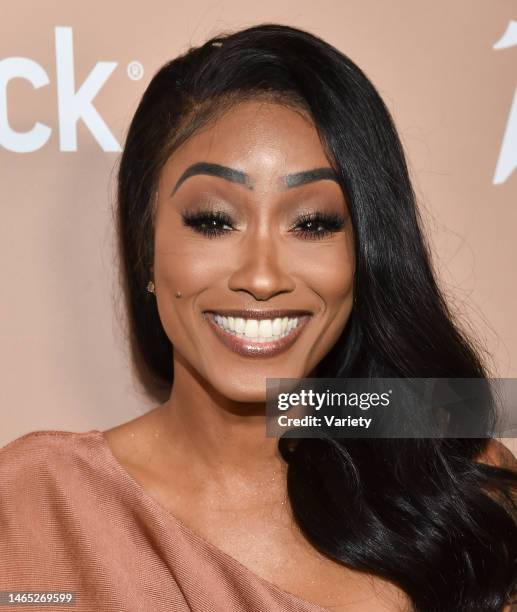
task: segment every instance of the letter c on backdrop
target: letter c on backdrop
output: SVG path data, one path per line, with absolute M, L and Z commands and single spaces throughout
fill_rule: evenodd
M 23 78 L 29 81 L 36 90 L 49 84 L 49 78 L 45 70 L 36 62 L 30 59 L 21 57 L 13 57 L 0 60 L 0 145 L 13 152 L 24 153 L 35 151 L 43 146 L 49 138 L 51 133 L 51 128 L 39 122 L 35 123 L 31 130 L 24 132 L 17 132 L 10 127 L 8 119 L 7 86 L 12 78 Z

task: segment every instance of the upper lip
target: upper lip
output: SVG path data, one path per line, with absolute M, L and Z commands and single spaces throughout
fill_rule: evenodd
M 235 317 L 247 319 L 253 319 L 257 320 L 264 319 L 271 319 L 288 317 L 293 318 L 306 315 L 312 315 L 311 311 L 299 309 L 283 309 L 269 310 L 265 311 L 248 309 L 241 310 L 235 309 L 210 309 L 203 312 L 216 314 L 227 317 Z

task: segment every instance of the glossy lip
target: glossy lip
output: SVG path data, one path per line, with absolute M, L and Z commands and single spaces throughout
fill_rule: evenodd
M 289 349 L 294 343 L 300 335 L 310 319 L 312 315 L 305 311 L 262 311 L 261 316 L 256 315 L 251 316 L 252 311 L 237 311 L 220 310 L 216 311 L 208 311 L 204 312 L 204 316 L 215 333 L 222 343 L 241 356 L 256 357 L 270 357 L 281 353 Z M 274 341 L 262 343 L 254 343 L 248 339 L 239 337 L 221 328 L 215 321 L 215 312 L 223 316 L 235 316 L 245 318 L 276 318 L 283 316 L 295 317 L 299 319 L 298 325 L 286 336 Z M 304 313 L 295 316 L 294 312 Z M 222 314 L 231 312 L 239 314 Z M 274 313 L 291 313 L 282 315 Z M 248 313 L 243 317 L 243 312 Z
M 223 309 L 221 310 L 206 310 L 204 313 L 218 314 L 227 317 L 237 317 L 247 319 L 254 319 L 256 320 L 282 318 L 286 317 L 293 318 L 299 318 L 305 315 L 312 315 L 312 312 L 308 310 L 296 309 L 283 309 L 267 310 L 239 309 Z

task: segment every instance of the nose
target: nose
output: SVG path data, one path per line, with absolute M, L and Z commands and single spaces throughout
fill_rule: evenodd
M 242 242 L 236 268 L 230 276 L 228 282 L 228 287 L 233 291 L 243 291 L 249 293 L 257 300 L 267 300 L 278 294 L 292 292 L 296 286 L 295 280 L 289 272 L 289 263 L 288 258 L 281 255 L 279 245 L 275 243 L 268 230 L 264 228 L 264 231 L 255 233 Z

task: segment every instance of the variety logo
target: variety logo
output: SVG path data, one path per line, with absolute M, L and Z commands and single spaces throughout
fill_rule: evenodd
M 55 27 L 55 44 L 60 151 L 77 151 L 77 122 L 81 118 L 104 152 L 121 152 L 120 145 L 93 104 L 95 98 L 117 66 L 117 62 L 100 61 L 95 65 L 78 89 L 75 82 L 73 40 L 72 27 Z M 36 121 L 30 130 L 23 132 L 16 131 L 9 125 L 7 94 L 7 87 L 12 78 L 24 78 L 36 89 L 49 85 L 49 76 L 43 67 L 32 59 L 21 57 L 10 57 L 0 61 L 0 146 L 12 152 L 25 153 L 36 151 L 45 145 L 50 137 L 52 131 L 51 127 Z M 138 62 L 131 62 L 128 68 L 128 74 L 134 81 L 143 76 L 143 66 Z
M 508 119 L 493 180 L 493 184 L 500 184 L 505 182 L 517 166 L 517 87 L 516 87 L 511 108 Z M 517 21 L 510 21 L 504 35 L 494 44 L 493 48 L 497 50 L 504 49 L 517 45 Z

